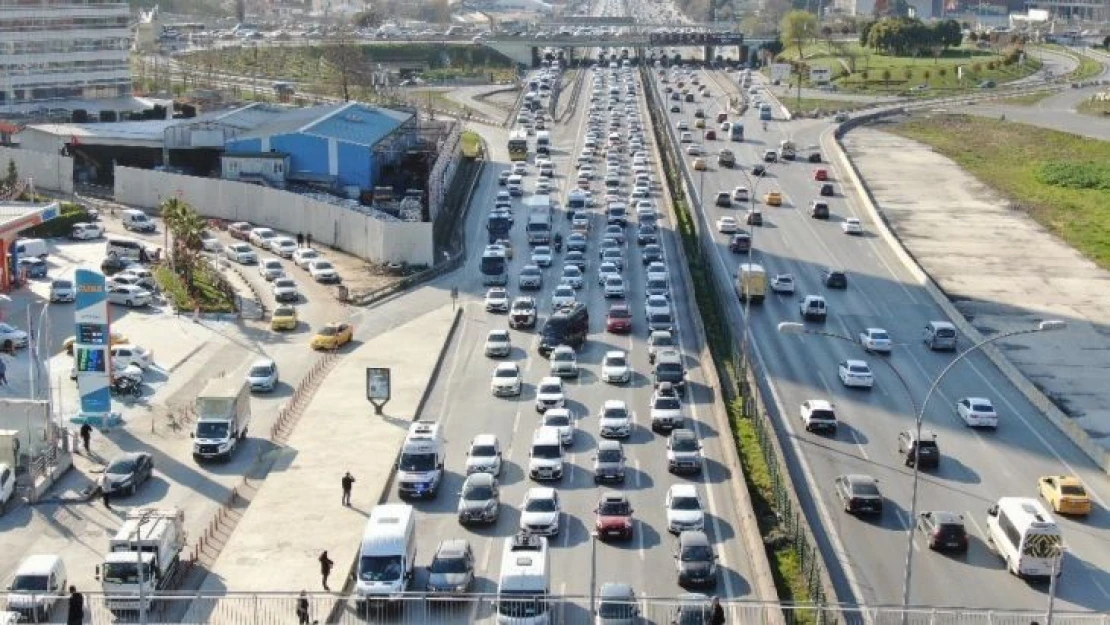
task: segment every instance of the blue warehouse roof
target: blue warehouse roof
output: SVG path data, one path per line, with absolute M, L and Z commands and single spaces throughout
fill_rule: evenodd
M 401 125 L 413 117 L 413 113 L 398 111 L 353 102 L 348 103 L 310 107 L 288 111 L 273 120 L 235 138 L 235 141 L 289 134 L 301 134 L 372 147 Z

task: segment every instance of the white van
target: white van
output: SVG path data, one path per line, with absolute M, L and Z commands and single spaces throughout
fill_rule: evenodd
M 32 555 L 23 559 L 16 571 L 14 578 L 8 587 L 7 606 L 9 610 L 19 613 L 25 620 L 39 623 L 48 622 L 54 604 L 63 599 L 66 591 L 67 579 L 66 569 L 60 555 Z
M 440 425 L 435 421 L 420 420 L 411 425 L 403 443 L 397 466 L 396 480 L 398 485 L 398 494 L 403 497 L 423 497 L 434 498 L 438 492 L 442 479 L 445 462 L 446 446 Z
M 125 229 L 137 232 L 154 232 L 156 228 L 155 224 L 146 214 L 139 210 L 135 209 L 127 209 L 122 211 L 122 224 Z
M 550 594 L 550 561 L 548 557 L 548 543 L 546 537 L 527 534 L 519 534 L 506 540 L 500 572 L 497 601 L 498 623 L 505 625 L 547 625 L 550 621 L 550 606 L 546 597 Z
M 542 426 L 535 431 L 529 455 L 529 475 L 534 480 L 558 480 L 562 478 L 564 470 L 564 457 L 561 434 L 559 428 L 548 426 Z
M 22 258 L 34 258 L 45 259 L 49 254 L 45 241 L 41 239 L 33 238 L 17 239 L 14 244 L 14 250 L 17 255 Z
M 413 579 L 416 559 L 415 512 L 412 506 L 405 504 L 384 504 L 374 507 L 365 528 L 359 550 L 356 577 L 356 593 L 362 601 L 396 598 L 408 589 Z

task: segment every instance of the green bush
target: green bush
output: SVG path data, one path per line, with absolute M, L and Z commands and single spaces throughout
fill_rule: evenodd
M 1051 161 L 1041 164 L 1035 176 L 1043 184 L 1072 189 L 1103 190 L 1110 190 L 1110 164 L 1091 162 L 1081 163 Z
M 221 283 L 223 278 L 206 265 L 199 266 L 194 277 L 194 286 L 198 295 L 196 300 L 190 295 L 182 278 L 173 272 L 167 263 L 162 263 L 153 270 L 154 277 L 166 297 L 173 305 L 176 310 L 183 313 L 192 313 L 199 303 L 201 312 L 235 312 L 235 306 L 230 286 Z
M 61 214 L 56 218 L 23 231 L 20 235 L 27 238 L 49 238 L 68 237 L 73 224 L 92 221 L 86 207 L 74 203 L 66 202 L 61 204 Z

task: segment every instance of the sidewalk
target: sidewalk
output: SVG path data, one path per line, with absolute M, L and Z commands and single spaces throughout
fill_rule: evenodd
M 318 555 L 326 549 L 335 566 L 329 582 L 333 590 L 341 590 L 355 558 L 365 521 L 391 480 L 393 462 L 409 425 L 416 414 L 453 327 L 456 313 L 448 305 L 417 317 L 362 344 L 346 356 L 321 385 L 290 436 L 287 447 L 276 450 L 276 464 L 247 509 L 200 589 L 201 594 L 229 591 L 268 592 L 304 589 L 314 593 L 322 590 Z M 369 366 L 392 367 L 392 399 L 385 407 L 385 417 L 376 417 L 365 397 L 365 369 Z M 213 609 L 225 614 L 229 606 L 197 601 L 183 622 L 210 622 Z M 340 478 L 347 469 L 356 477 L 351 509 L 340 506 Z

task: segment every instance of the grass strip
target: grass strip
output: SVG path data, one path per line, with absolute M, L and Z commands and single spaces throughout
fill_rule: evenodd
M 173 304 L 176 310 L 182 313 L 191 313 L 199 306 L 202 313 L 224 313 L 235 312 L 234 298 L 221 285 L 221 280 L 210 267 L 203 263 L 198 266 L 193 278 L 194 294 L 190 294 L 182 277 L 176 274 L 167 263 L 161 263 L 153 272 L 154 277 L 165 295 Z
M 1077 111 L 1084 114 L 1098 116 L 1110 116 L 1110 100 L 1098 100 L 1093 96 L 1081 102 L 1077 107 Z
M 1079 64 L 1077 68 L 1065 75 L 1066 80 L 1075 82 L 1086 80 L 1092 78 L 1101 74 L 1103 70 L 1103 65 L 1096 60 L 1089 57 L 1083 54 L 1079 54 L 1068 48 L 1057 44 L 1050 44 L 1046 43 L 1039 46 L 1047 50 L 1076 59 Z
M 927 144 L 1006 197 L 1014 207 L 1024 211 L 1041 225 L 1105 269 L 1110 269 L 1110 143 L 1053 130 L 976 116 L 951 115 L 942 117 L 914 118 L 900 124 L 884 127 L 888 131 Z

